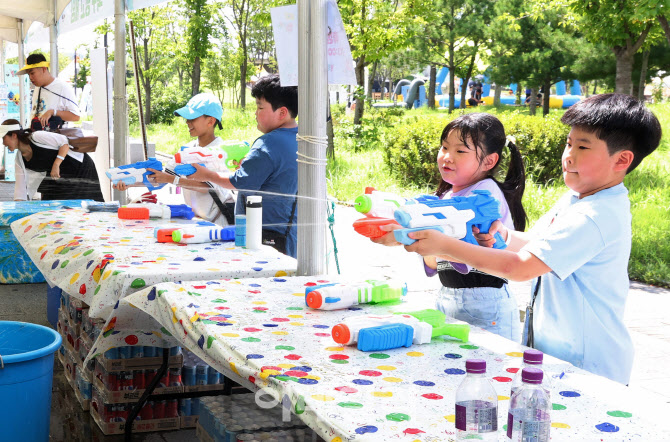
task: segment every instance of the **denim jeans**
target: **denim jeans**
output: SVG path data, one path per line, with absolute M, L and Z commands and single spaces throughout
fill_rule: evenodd
M 519 312 L 515 297 L 509 290 L 507 283 L 501 288 L 484 287 L 474 288 L 453 288 L 443 287 L 439 290 L 436 308 L 447 315 L 494 333 L 518 343 L 521 338 L 521 326 Z

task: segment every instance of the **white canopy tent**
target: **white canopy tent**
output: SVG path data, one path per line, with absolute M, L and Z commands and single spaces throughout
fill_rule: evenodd
M 19 44 L 19 67 L 23 67 L 25 60 L 23 45 L 24 36 L 33 21 L 39 21 L 50 28 L 50 56 L 51 72 L 58 73 L 58 55 L 56 21 L 71 0 L 21 0 L 10 4 L 4 1 L 0 8 L 0 40 Z M 20 82 L 20 99 L 23 104 L 27 98 L 22 82 Z M 24 106 L 20 105 L 21 112 L 20 121 L 25 123 Z M 4 60 L 0 60 L 2 73 L 4 78 Z

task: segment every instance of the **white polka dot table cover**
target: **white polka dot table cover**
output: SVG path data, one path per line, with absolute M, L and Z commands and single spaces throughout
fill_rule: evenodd
M 253 251 L 234 246 L 234 242 L 218 242 L 195 244 L 158 243 L 154 237 L 154 227 L 173 227 L 184 224 L 194 224 L 196 220 L 119 220 L 116 213 L 102 212 L 89 213 L 80 209 L 46 211 L 28 216 L 13 222 L 11 228 L 21 245 L 49 283 L 82 300 L 90 306 L 89 316 L 106 320 L 105 333 L 101 334 L 96 346 L 101 351 L 131 342 L 151 346 L 168 345 L 160 333 L 135 333 L 128 330 L 156 329 L 156 323 L 151 317 L 127 306 L 118 304 L 118 299 L 159 282 L 228 278 L 245 278 L 293 275 L 297 267 L 296 260 L 280 253 L 268 246 Z M 136 342 L 129 336 L 141 336 Z
M 332 327 L 351 315 L 414 311 L 429 307 L 423 293 L 410 292 L 403 303 L 390 306 L 381 305 L 332 311 L 312 310 L 304 304 L 305 287 L 328 282 L 344 282 L 347 278 L 309 277 L 277 277 L 269 278 L 172 283 L 162 283 L 133 294 L 122 301 L 146 312 L 162 323 L 162 332 L 170 333 L 180 345 L 188 348 L 221 372 L 242 383 L 268 392 L 281 401 L 328 441 L 358 440 L 375 441 L 442 441 L 455 439 L 455 392 L 465 375 L 465 359 L 478 358 L 487 360 L 487 374 L 498 394 L 499 440 L 506 440 L 505 431 L 511 380 L 522 364 L 523 346 L 474 327 L 467 344 L 448 337 L 434 338 L 430 344 L 373 352 L 361 352 L 354 346 L 342 347 L 331 338 Z M 552 378 L 552 440 L 661 440 L 669 434 L 658 421 L 653 423 L 643 394 L 606 379 L 586 372 L 558 359 L 545 355 L 544 369 Z

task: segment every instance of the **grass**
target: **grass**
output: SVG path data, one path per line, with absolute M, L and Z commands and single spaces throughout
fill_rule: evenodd
M 665 135 L 658 150 L 647 158 L 642 163 L 625 181 L 631 203 L 633 236 L 632 249 L 629 265 L 629 275 L 631 279 L 654 285 L 670 287 L 670 243 L 665 239 L 670 231 L 670 103 L 649 106 L 661 122 Z M 340 201 L 350 203 L 369 186 L 407 196 L 433 192 L 433 188 L 411 185 L 395 180 L 383 158 L 383 151 L 379 149 L 355 150 L 353 138 L 335 135 L 336 158 L 327 165 L 328 194 Z M 545 213 L 567 189 L 560 178 L 550 185 L 538 185 L 528 181 L 523 201 L 531 227 L 543 213 Z M 249 105 L 246 110 L 224 109 L 223 128 L 215 133 L 223 139 L 234 139 L 252 142 L 260 135 L 256 128 L 253 110 L 255 106 Z M 158 152 L 173 153 L 190 139 L 184 120 L 178 118 L 170 125 L 148 125 L 148 138 L 156 144 Z M 406 112 L 403 118 L 427 117 L 441 112 L 423 108 Z M 484 107 L 477 110 L 495 113 L 514 111 L 520 108 L 509 107 L 498 108 Z M 131 136 L 139 138 L 139 130 L 135 125 L 131 130 Z M 336 118 L 351 119 L 347 116 L 334 114 Z M 372 117 L 370 125 L 376 124 Z

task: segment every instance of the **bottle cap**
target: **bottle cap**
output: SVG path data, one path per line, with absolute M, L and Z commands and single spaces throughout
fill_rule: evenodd
M 469 373 L 486 373 L 486 361 L 482 359 L 467 359 L 466 362 L 466 371 Z
M 543 352 L 535 349 L 528 349 L 524 351 L 523 357 L 524 363 L 529 364 L 542 364 L 543 360 Z
M 533 367 L 527 367 L 522 370 L 522 380 L 524 383 L 537 384 L 541 384 L 543 377 L 543 373 L 541 369 Z

